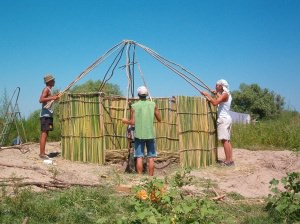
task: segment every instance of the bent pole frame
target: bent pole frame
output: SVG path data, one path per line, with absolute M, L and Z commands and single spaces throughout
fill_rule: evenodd
M 91 71 L 97 66 L 100 64 L 114 52 L 122 46 L 125 42 L 123 41 L 121 41 L 106 52 L 99 58 L 89 66 L 73 80 L 64 90 L 59 93 L 59 96 L 61 96 L 68 90 L 77 82 L 81 79 Z M 50 100 L 44 107 L 44 108 L 49 109 L 53 103 L 54 101 L 55 100 Z
M 191 72 L 182 66 L 167 59 L 161 56 L 157 53 L 151 49 L 135 41 L 131 40 L 123 40 L 114 46 L 106 52 L 99 58 L 76 77 L 76 79 L 71 82 L 63 91 L 59 93 L 59 96 L 63 95 L 66 91 L 70 89 L 74 84 L 86 75 L 97 66 L 100 64 L 114 52 L 122 46 L 124 48 L 127 44 L 126 73 L 128 80 L 127 89 L 129 93 L 130 84 L 132 80 L 130 80 L 130 68 L 129 57 L 130 45 L 135 45 L 141 48 L 149 54 L 155 59 L 182 78 L 193 87 L 200 93 L 201 93 L 200 87 L 207 90 L 212 93 L 214 92 L 199 78 Z M 50 108 L 54 101 L 54 99 L 45 105 L 44 108 Z M 125 105 L 127 106 L 128 101 Z

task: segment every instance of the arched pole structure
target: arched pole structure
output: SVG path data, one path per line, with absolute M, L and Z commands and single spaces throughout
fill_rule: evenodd
M 182 78 L 193 87 L 200 93 L 200 87 L 207 90 L 212 93 L 213 92 L 202 80 L 182 66 L 169 60 L 168 60 L 149 48 L 132 40 L 123 40 L 114 46 L 106 52 L 99 58 L 75 78 L 64 90 L 60 92 L 60 96 L 70 89 L 73 85 L 108 58 L 108 57 L 119 49 L 120 50 L 112 65 L 110 66 L 109 70 L 113 67 L 111 74 L 112 77 L 113 72 L 120 60 L 125 47 L 127 46 L 126 53 L 126 73 L 128 81 L 127 86 L 127 94 L 126 107 L 127 107 L 128 103 L 129 93 L 131 86 L 132 88 L 133 83 L 131 71 L 131 67 L 129 66 L 134 66 L 135 62 L 130 62 L 130 48 L 132 44 L 141 48 L 150 55 L 173 72 L 178 75 Z M 147 86 L 144 77 L 140 68 L 139 63 L 138 64 L 138 68 L 142 77 L 144 85 Z M 54 100 L 45 105 L 45 108 L 50 108 Z M 102 89 L 105 84 L 109 79 L 109 78 L 102 82 L 100 89 Z M 124 113 L 124 117 L 126 117 L 126 109 L 125 107 Z M 107 71 L 105 78 L 108 73 L 110 71 Z M 134 50 L 134 56 L 135 54 L 135 48 Z

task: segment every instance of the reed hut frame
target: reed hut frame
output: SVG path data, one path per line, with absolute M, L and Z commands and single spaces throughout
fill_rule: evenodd
M 122 119 L 129 114 L 128 101 L 139 100 L 133 96 L 129 96 L 133 81 L 132 75 L 133 71 L 134 60 L 131 60 L 129 50 L 131 46 L 139 46 L 165 66 L 181 77 L 193 87 L 199 91 L 200 87 L 205 89 L 211 91 L 199 78 L 183 67 L 162 57 L 152 50 L 134 41 L 124 40 L 109 50 L 78 76 L 61 94 L 60 106 L 61 138 L 62 154 L 63 158 L 74 161 L 89 162 L 104 165 L 107 161 L 107 155 L 113 152 L 117 152 L 125 158 L 128 151 L 128 140 L 126 136 L 126 130 L 127 126 L 122 123 Z M 156 140 L 158 155 L 158 159 L 165 159 L 169 157 L 178 157 L 180 162 L 180 167 L 198 168 L 208 166 L 215 163 L 217 158 L 216 107 L 210 104 L 204 97 L 178 96 L 154 98 L 150 96 L 151 100 L 155 102 L 162 116 L 162 121 L 159 123 L 155 122 Z M 113 63 L 110 67 L 111 71 L 116 67 L 126 47 L 126 74 L 128 78 L 127 97 L 105 95 L 101 90 L 107 81 L 104 78 L 98 92 L 92 93 L 71 93 L 67 91 L 79 80 L 103 61 L 114 51 L 120 49 Z M 144 78 L 142 74 L 144 85 L 147 86 Z

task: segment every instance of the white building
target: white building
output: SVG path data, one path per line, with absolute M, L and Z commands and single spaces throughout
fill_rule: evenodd
M 230 111 L 230 114 L 232 118 L 234 124 L 235 123 L 250 124 L 251 120 L 251 118 L 249 114 L 236 112 L 232 111 Z

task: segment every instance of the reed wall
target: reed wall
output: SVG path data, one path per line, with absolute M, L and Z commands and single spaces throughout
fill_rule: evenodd
M 108 151 L 113 150 L 120 150 L 127 149 L 128 145 L 126 134 L 126 130 L 127 126 L 122 123 L 122 118 L 130 114 L 129 109 L 126 109 L 127 101 L 125 97 L 120 97 L 104 96 L 100 93 L 80 94 L 75 94 L 67 93 L 61 98 L 60 105 L 60 111 L 62 155 L 65 159 L 76 161 L 89 162 L 101 164 L 105 164 L 105 156 Z M 162 123 L 155 122 L 156 140 L 158 155 L 162 154 L 165 152 L 179 154 L 180 158 L 180 163 L 182 167 L 198 168 L 207 166 L 215 163 L 217 156 L 217 142 L 215 116 L 216 118 L 216 108 L 208 103 L 205 98 L 199 97 L 178 96 L 170 98 L 153 98 L 162 116 Z M 133 101 L 138 99 L 130 99 Z

